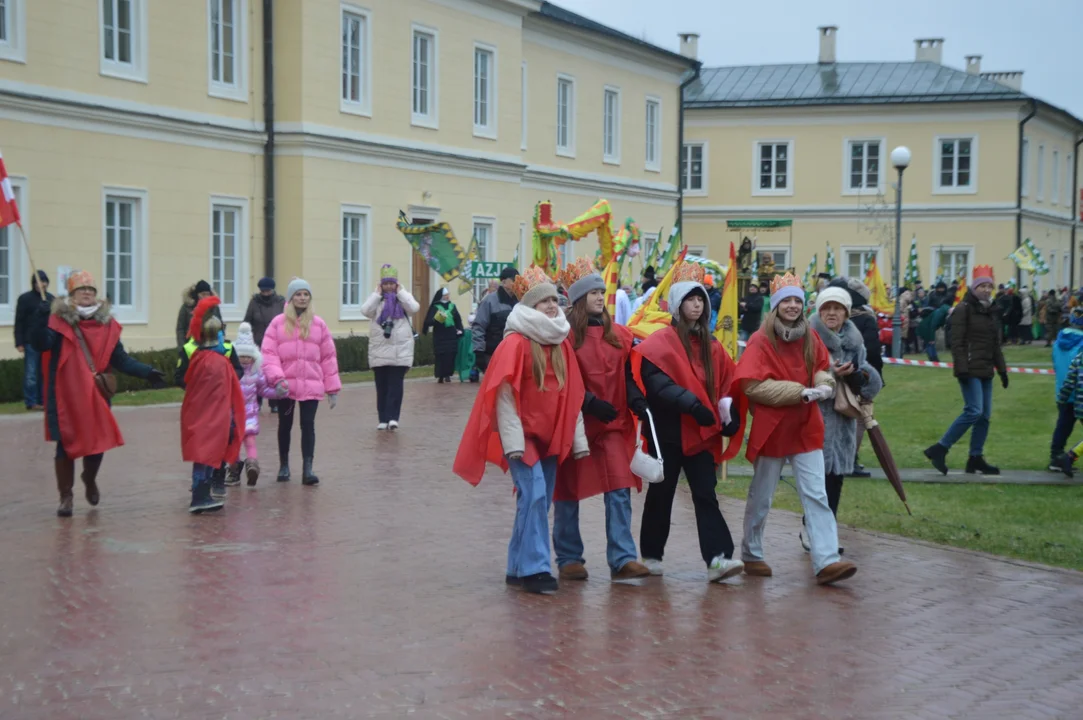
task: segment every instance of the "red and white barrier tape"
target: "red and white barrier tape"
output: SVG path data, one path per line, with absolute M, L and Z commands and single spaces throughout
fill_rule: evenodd
M 885 364 L 890 364 L 912 366 L 926 367 L 945 368 L 949 369 L 953 368 L 953 363 L 926 361 L 920 360 L 898 359 L 884 356 L 883 360 Z M 1011 373 L 1041 375 L 1055 375 L 1055 370 L 1044 368 L 1008 367 L 1007 371 Z

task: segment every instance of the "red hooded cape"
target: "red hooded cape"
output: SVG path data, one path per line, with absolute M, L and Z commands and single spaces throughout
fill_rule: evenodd
M 626 366 L 632 349 L 633 335 L 627 328 L 613 323 L 612 327 L 623 347 L 617 348 L 605 341 L 603 326 L 587 327 L 583 345 L 574 351 L 583 377 L 585 389 L 615 407 L 619 413 L 617 419 L 607 424 L 589 415 L 585 416 L 585 429 L 591 451 L 590 455 L 579 460 L 567 458 L 558 470 L 554 495 L 555 500 L 576 501 L 614 490 L 634 487 L 640 492 L 642 488 L 641 480 L 631 473 L 630 466 L 636 443 L 635 419 L 628 407 L 626 379 Z
M 565 340 L 560 347 L 566 367 L 566 381 L 563 389 L 558 390 L 551 363 L 547 363 L 544 392 L 539 391 L 533 376 L 530 340 L 515 332 L 505 337 L 492 357 L 477 396 L 453 465 L 453 472 L 476 486 L 483 476 L 486 462 L 496 465 L 506 472 L 508 468 L 498 431 L 496 411 L 497 390 L 506 381 L 512 388 L 527 443 L 522 462 L 532 466 L 545 457 L 556 456 L 561 463 L 572 454 L 577 419 L 585 394 L 582 377 L 569 340 Z
M 181 410 L 181 439 L 183 460 L 218 468 L 223 462 L 234 463 L 238 459 L 244 431 L 245 411 L 243 392 L 230 360 L 214 351 L 198 350 L 193 355 L 185 377 L 186 390 Z M 231 439 L 231 422 L 234 426 Z
M 686 413 L 681 416 L 682 451 L 687 457 L 706 451 L 711 452 L 716 464 L 735 457 L 740 448 L 744 430 L 744 419 L 747 402 L 734 380 L 737 367 L 716 338 L 710 338 L 713 359 L 716 402 L 711 401 L 706 388 L 706 375 L 700 358 L 698 340 L 693 337 L 691 345 L 694 361 L 690 362 L 675 328 L 671 326 L 651 334 L 632 351 L 632 367 L 634 378 L 641 389 L 646 393 L 642 375 L 642 361 L 646 359 L 655 365 L 678 385 L 692 391 L 703 405 L 711 409 L 715 416 L 715 423 L 710 426 L 702 426 Z M 723 452 L 722 431 L 716 400 L 728 396 L 734 400 L 730 412 L 741 418 L 738 433 L 730 439 L 729 447 Z
M 783 457 L 824 448 L 824 422 L 818 403 L 801 403 L 797 405 L 778 407 L 754 406 L 752 426 L 745 457 L 752 463 L 760 455 L 768 457 Z M 811 388 L 813 378 L 809 374 L 803 355 L 803 340 L 788 342 L 778 341 L 777 351 L 761 329 L 752 335 L 737 367 L 737 382 L 772 380 L 793 381 Z M 829 367 L 829 354 L 819 337 L 809 328 L 815 347 L 815 364 L 812 375 Z
M 55 383 L 50 383 L 49 378 L 53 351 L 44 352 L 42 362 L 45 404 L 49 407 L 48 393 L 51 384 L 55 393 L 55 405 L 60 438 L 52 437 L 47 418 L 45 425 L 46 440 L 60 442 L 67 457 L 73 459 L 99 454 L 123 445 L 124 440 L 109 405 L 97 390 L 92 374 L 70 323 L 54 314 L 49 317 L 48 327 L 64 338 L 60 344 Z M 79 327 L 88 346 L 98 372 L 106 372 L 122 331 L 121 325 L 114 319 L 104 323 L 94 320 L 80 320 Z

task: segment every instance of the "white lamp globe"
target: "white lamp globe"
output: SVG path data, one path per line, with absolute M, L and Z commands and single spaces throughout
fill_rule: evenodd
M 899 146 L 892 151 L 890 155 L 890 159 L 894 167 L 901 170 L 907 168 L 911 159 L 911 152 L 906 146 Z

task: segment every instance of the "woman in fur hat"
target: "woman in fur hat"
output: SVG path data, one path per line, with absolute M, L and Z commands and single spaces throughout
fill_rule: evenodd
M 178 348 L 183 346 L 189 338 L 189 330 L 195 306 L 202 299 L 215 295 L 213 288 L 205 279 L 199 281 L 185 289 L 182 294 L 182 304 L 178 313 L 176 328 L 176 338 Z M 220 310 L 216 306 L 211 312 L 221 321 Z M 225 332 L 225 326 L 223 322 L 223 332 Z
M 558 465 L 570 458 L 583 458 L 589 454 L 581 409 L 586 393 L 572 346 L 567 340 L 570 327 L 559 307 L 557 290 L 543 271 L 533 266 L 515 280 L 518 302 L 507 319 L 504 338 L 491 358 L 466 427 L 452 468 L 456 474 L 475 486 L 479 483 L 489 462 L 510 473 L 516 489 L 516 514 L 508 551 L 506 583 L 536 594 L 557 591 L 558 581 L 552 576 L 548 515 L 553 496 Z
M 116 386 L 108 373 L 115 371 L 149 380 L 154 388 L 166 386 L 163 372 L 129 357 L 119 339 L 123 328 L 112 316 L 109 302 L 98 299 L 95 281 L 87 271 L 76 271 L 67 280 L 68 297 L 40 304 L 30 338 L 33 347 L 42 353 L 47 382 L 44 391 L 46 439 L 57 443 L 54 465 L 60 500 L 57 516 L 72 517 L 75 459 L 83 458 L 82 479 L 90 506 L 99 505 L 100 493 L 96 480 L 105 452 L 125 444 L 108 402 Z
M 368 358 L 370 366 L 373 370 L 377 395 L 378 422 L 377 430 L 398 430 L 404 390 L 404 378 L 414 360 L 415 340 L 410 318 L 420 310 L 419 302 L 397 281 L 398 271 L 388 263 L 381 267 L 381 283 L 360 308 L 361 314 L 370 320 Z

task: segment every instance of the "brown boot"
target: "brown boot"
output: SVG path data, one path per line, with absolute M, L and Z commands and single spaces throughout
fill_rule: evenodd
M 84 457 L 83 462 L 83 470 L 81 478 L 85 486 L 85 493 L 86 499 L 91 506 L 97 506 L 100 501 L 100 493 L 96 481 L 103 459 L 102 455 Z
M 817 583 L 821 585 L 828 585 L 851 577 L 856 573 L 857 569 L 854 563 L 846 561 L 839 561 L 830 564 L 822 569 L 817 575 Z
M 612 573 L 612 580 L 625 580 L 646 577 L 650 575 L 650 570 L 640 562 L 632 560 L 618 570 Z
M 75 465 L 74 460 L 67 458 L 56 458 L 54 462 L 57 485 L 60 497 L 60 502 L 57 512 L 57 517 L 71 517 L 73 513 L 73 492 Z
M 744 573 L 750 576 L 765 577 L 769 577 L 773 576 L 773 572 L 770 566 L 765 561 L 744 561 Z
M 247 458 L 244 463 L 244 466 L 247 479 L 247 484 L 250 488 L 256 485 L 260 472 L 260 467 L 257 459 Z
M 560 568 L 559 573 L 560 580 L 573 580 L 580 581 L 587 580 L 589 576 L 584 564 L 580 563 L 570 563 Z

